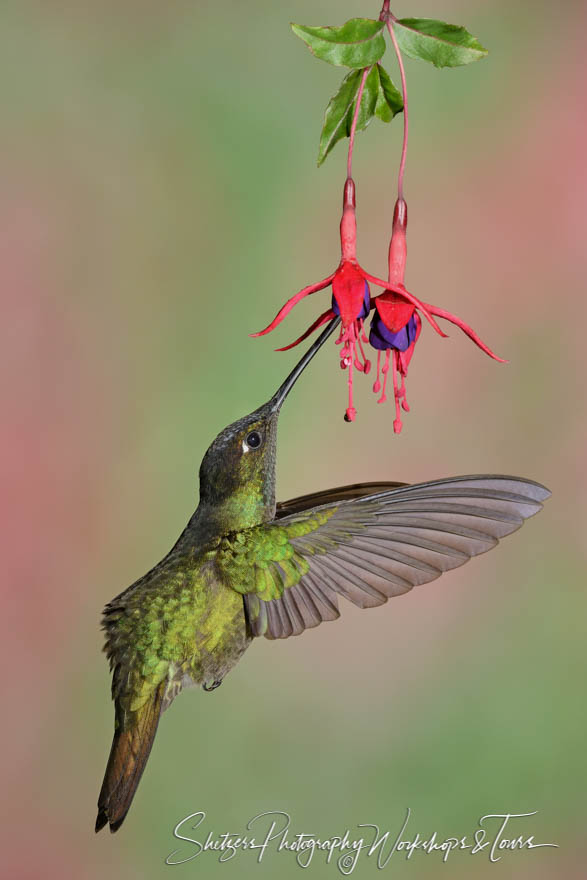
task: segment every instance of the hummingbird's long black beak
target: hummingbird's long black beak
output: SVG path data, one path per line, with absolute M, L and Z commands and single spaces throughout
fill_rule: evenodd
M 328 325 L 307 351 L 270 400 L 268 406 L 272 412 L 277 412 L 299 377 L 318 351 L 334 331 L 340 321 L 340 317 L 336 317 Z

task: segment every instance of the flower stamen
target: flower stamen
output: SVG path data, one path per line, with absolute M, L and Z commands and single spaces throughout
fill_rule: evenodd
M 402 428 L 400 401 L 401 394 L 398 388 L 398 383 L 397 378 L 400 367 L 399 364 L 399 352 L 394 349 L 393 352 L 393 366 L 392 370 L 393 374 L 394 402 L 395 402 L 396 418 L 393 423 L 394 432 L 398 434 L 401 432 Z
M 348 380 L 349 404 L 344 417 L 346 422 L 353 422 L 356 418 L 356 410 L 353 404 L 353 361 L 355 358 L 355 350 L 354 341 L 351 339 L 349 343 L 351 354 L 348 366 L 349 373 L 348 374 Z
M 386 356 L 385 363 L 382 368 L 383 380 L 382 393 L 380 398 L 376 401 L 379 403 L 383 403 L 387 401 L 386 392 L 386 387 L 390 365 L 390 359 L 391 349 L 388 348 L 386 351 Z
M 404 411 L 409 412 L 410 408 L 407 400 L 405 384 L 405 372 L 404 372 L 402 360 L 400 355 L 399 360 L 400 364 L 401 384 L 399 393 L 402 398 L 402 407 Z
M 381 352 L 382 351 L 378 350 L 377 355 L 377 376 L 375 381 L 373 385 L 373 392 L 378 394 L 381 389 L 380 374 L 381 356 Z

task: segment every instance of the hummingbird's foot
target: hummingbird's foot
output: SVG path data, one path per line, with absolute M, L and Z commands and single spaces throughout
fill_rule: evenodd
M 209 692 L 211 692 L 222 684 L 222 679 L 218 679 L 220 680 L 216 680 L 211 684 L 203 684 L 202 686 L 204 691 Z

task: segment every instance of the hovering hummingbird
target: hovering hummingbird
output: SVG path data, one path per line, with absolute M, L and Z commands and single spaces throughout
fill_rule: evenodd
M 338 600 L 341 596 L 360 608 L 378 606 L 490 549 L 539 510 L 550 492 L 540 484 L 522 478 L 502 476 L 462 476 L 413 485 L 389 482 L 356 484 L 315 493 L 275 504 L 275 476 L 277 424 L 281 407 L 295 382 L 339 322 L 336 318 L 315 342 L 270 400 L 263 406 L 225 428 L 208 448 L 200 467 L 200 503 L 175 545 L 161 562 L 108 604 L 104 611 L 105 648 L 113 674 L 112 694 L 115 705 L 115 733 L 99 799 L 96 832 L 108 823 L 113 833 L 124 821 L 149 756 L 161 714 L 187 685 L 200 685 L 206 692 L 218 687 L 256 637 L 285 638 L 339 617 Z

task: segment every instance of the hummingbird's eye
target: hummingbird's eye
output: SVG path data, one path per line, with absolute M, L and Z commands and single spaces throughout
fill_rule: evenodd
M 247 446 L 251 449 L 256 449 L 260 447 L 262 443 L 262 437 L 260 433 L 256 431 L 251 431 L 247 436 L 245 441 Z

